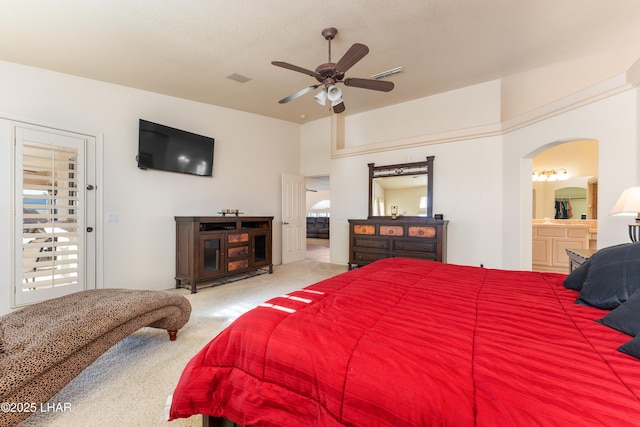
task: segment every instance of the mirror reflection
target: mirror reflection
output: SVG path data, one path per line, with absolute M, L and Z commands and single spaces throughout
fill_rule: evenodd
M 373 216 L 392 216 L 392 206 L 397 206 L 397 215 L 404 216 L 427 216 L 427 175 L 413 175 L 411 176 L 398 176 L 378 178 L 374 178 L 373 183 Z
M 569 219 L 569 220 L 592 219 L 597 219 L 597 186 L 597 177 L 584 176 L 582 177 L 575 177 L 563 182 L 554 182 L 534 183 L 533 188 L 533 194 L 534 198 L 533 203 L 533 219 L 539 219 L 546 218 L 558 220 Z
M 429 156 L 426 161 L 382 166 L 375 166 L 372 162 L 369 166 L 369 217 L 390 217 L 394 219 L 398 217 L 417 217 L 432 218 L 433 182 L 433 162 L 434 156 Z
M 586 188 L 574 187 L 565 187 L 556 190 L 554 197 L 555 201 L 554 206 L 554 219 L 566 219 L 587 218 Z

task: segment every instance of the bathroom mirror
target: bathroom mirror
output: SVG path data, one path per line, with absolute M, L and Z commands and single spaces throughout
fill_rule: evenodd
M 434 156 L 428 156 L 425 161 L 391 165 L 377 166 L 373 163 L 368 164 L 369 170 L 369 218 L 392 217 L 392 209 L 399 217 L 408 218 L 433 218 L 432 206 L 433 196 L 433 168 Z
M 532 187 L 533 191 L 533 208 L 532 217 L 534 220 L 548 218 L 556 220 L 566 220 L 597 219 L 597 177 L 589 176 L 582 176 L 578 177 L 573 177 L 566 181 L 542 182 L 534 182 Z

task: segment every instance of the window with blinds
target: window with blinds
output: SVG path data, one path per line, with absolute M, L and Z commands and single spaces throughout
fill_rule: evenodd
M 78 253 L 79 224 L 78 173 L 78 148 L 46 144 L 24 140 L 22 147 L 22 230 L 22 289 L 26 292 L 55 287 L 76 286 L 79 280 Z

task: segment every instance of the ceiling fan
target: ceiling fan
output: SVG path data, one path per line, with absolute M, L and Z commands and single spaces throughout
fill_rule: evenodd
M 359 78 L 345 78 L 345 73 L 369 52 L 368 46 L 358 43 L 353 44 L 340 60 L 336 63 L 331 62 L 331 42 L 338 32 L 336 28 L 330 27 L 323 30 L 322 35 L 328 42 L 328 62 L 320 65 L 313 71 L 281 61 L 272 61 L 273 65 L 306 74 L 316 78 L 319 83 L 304 88 L 280 100 L 279 103 L 284 104 L 297 98 L 322 86 L 324 87 L 314 98 L 320 105 L 325 105 L 327 100 L 331 102 L 334 113 L 342 113 L 345 109 L 341 91 L 335 84 L 342 83 L 348 86 L 387 92 L 391 91 L 394 87 L 393 82 Z

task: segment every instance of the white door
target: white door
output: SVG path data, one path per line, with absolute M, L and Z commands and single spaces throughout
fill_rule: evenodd
M 306 254 L 306 200 L 305 198 L 306 194 L 304 177 L 300 176 L 282 173 L 282 263 L 284 264 L 303 260 Z
M 14 305 L 18 306 L 38 302 L 95 287 L 95 203 L 95 168 L 87 167 L 95 157 L 95 138 L 83 135 L 26 125 L 14 126 L 15 156 L 15 226 Z

